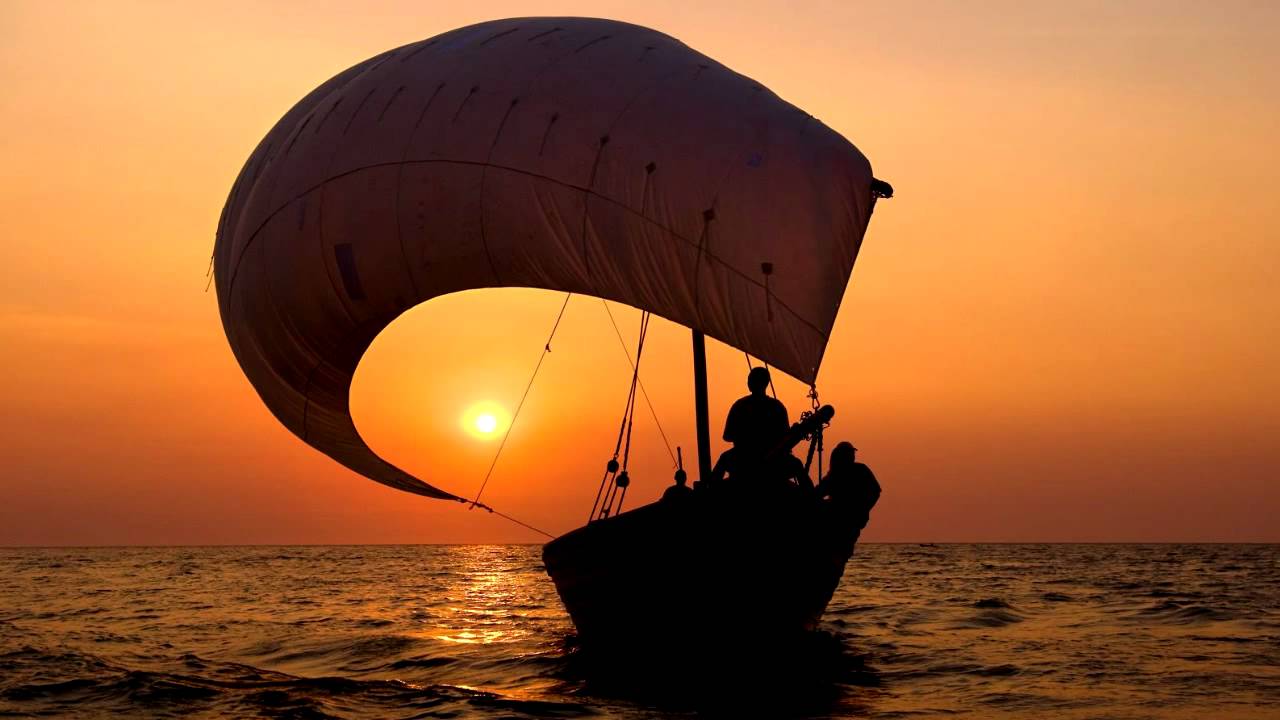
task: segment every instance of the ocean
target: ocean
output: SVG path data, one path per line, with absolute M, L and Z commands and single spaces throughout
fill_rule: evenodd
M 0 717 L 519 718 L 799 717 L 918 718 L 1280 718 L 1280 545 L 859 545 L 821 627 L 819 669 L 808 683 L 745 682 L 730 693 L 704 697 L 600 680 L 602 669 L 582 661 L 567 617 L 544 570 L 538 546 L 428 546 L 103 548 L 0 548 Z M 764 670 L 789 658 L 752 658 Z

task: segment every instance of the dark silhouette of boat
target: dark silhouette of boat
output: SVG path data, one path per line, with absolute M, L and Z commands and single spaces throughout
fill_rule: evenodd
M 754 648 L 781 645 L 816 627 L 839 582 L 859 534 L 804 489 L 791 485 L 724 481 L 717 487 L 704 486 L 682 498 L 660 501 L 590 523 L 544 545 L 544 564 L 586 646 L 639 657 L 668 654 L 677 649 L 695 656 L 721 655 L 745 644 Z M 796 424 L 791 435 L 800 439 L 821 431 L 824 415 Z M 792 442 L 774 452 L 791 452 Z
M 321 84 L 287 112 L 250 156 L 232 188 L 218 225 L 212 268 L 224 330 L 237 361 L 265 405 L 290 432 L 351 470 L 401 491 L 497 512 L 479 500 L 449 492 L 386 461 L 368 446 L 351 417 L 350 387 L 360 359 L 378 334 L 402 313 L 437 296 L 480 288 L 527 287 L 611 300 L 643 310 L 625 427 L 634 408 L 644 330 L 653 314 L 692 330 L 699 489 L 682 497 L 621 513 L 627 485 L 627 449 L 616 450 L 607 478 L 609 500 L 599 518 L 545 546 L 546 565 L 585 643 L 639 647 L 679 637 L 717 641 L 746 629 L 760 637 L 784 637 L 816 626 L 839 580 L 858 533 L 831 521 L 815 498 L 799 489 L 747 483 L 712 484 L 704 332 L 813 387 L 876 201 L 892 194 L 888 185 L 874 178 L 869 160 L 846 138 L 754 81 L 658 31 L 609 19 L 540 17 L 503 19 L 464 27 L 370 57 Z M 778 452 L 819 436 L 824 421 L 816 411 Z
M 543 561 L 585 645 L 631 656 L 667 655 L 676 650 L 697 656 L 722 655 L 738 646 L 779 646 L 816 627 L 841 578 L 862 528 L 852 528 L 808 490 L 792 484 L 723 480 L 714 486 L 703 484 L 694 492 L 595 520 L 543 546 Z M 828 405 L 793 426 L 787 438 L 768 455 L 789 454 L 798 441 L 817 439 L 834 412 Z
M 817 507 L 801 498 L 699 493 L 682 502 L 656 502 L 580 528 L 545 545 L 542 557 L 583 643 L 641 650 L 679 647 L 690 643 L 724 645 L 745 632 L 755 640 L 780 640 L 815 628 L 839 582 L 853 545 L 826 528 Z

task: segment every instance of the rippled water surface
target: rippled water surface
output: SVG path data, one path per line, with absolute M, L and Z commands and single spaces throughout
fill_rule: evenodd
M 825 619 L 819 672 L 804 686 L 753 681 L 735 689 L 736 705 L 723 697 L 671 699 L 657 688 L 604 686 L 573 645 L 573 630 L 542 568 L 537 546 L 457 546 L 39 549 L 0 548 L 0 716 L 467 718 L 736 716 L 859 717 L 1280 718 L 1280 546 L 1206 545 L 860 545 Z M 766 671 L 778 657 L 753 658 Z

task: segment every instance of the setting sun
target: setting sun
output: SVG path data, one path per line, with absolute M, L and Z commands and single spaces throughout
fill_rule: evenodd
M 485 439 L 495 437 L 501 434 L 509 424 L 510 416 L 506 409 L 499 404 L 489 401 L 482 401 L 467 408 L 462 417 L 462 427 L 466 432 L 474 437 Z

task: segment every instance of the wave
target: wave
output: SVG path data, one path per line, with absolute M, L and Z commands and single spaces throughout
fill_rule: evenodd
M 240 664 L 216 662 L 189 654 L 178 657 L 180 666 L 164 670 L 135 668 L 85 653 L 49 653 L 30 646 L 0 655 L 0 674 L 7 678 L 0 687 L 0 699 L 20 704 L 33 714 L 76 713 L 78 708 L 93 707 L 99 712 L 130 714 L 152 714 L 328 718 L 348 716 L 350 708 L 358 706 L 371 717 L 422 717 L 425 712 L 444 717 L 466 714 L 468 707 L 498 707 L 521 715 L 562 717 L 586 714 L 586 708 L 576 703 L 508 698 L 492 692 L 446 684 L 415 685 L 395 680 L 354 678 L 337 676 L 304 677 Z M 433 658 L 421 665 L 439 665 L 443 659 Z M 46 680 L 50 675 L 60 675 L 66 679 Z
M 951 628 L 961 629 L 997 628 L 1023 622 L 1025 618 L 1021 615 L 1007 610 L 991 610 L 958 621 L 952 624 Z
M 392 669 L 399 670 L 413 668 L 435 668 L 459 662 L 458 658 L 447 656 L 423 656 L 396 660 L 387 666 Z
M 1234 619 L 1231 614 L 1222 610 L 1204 605 L 1190 604 L 1167 600 L 1138 610 L 1130 615 L 1130 619 L 1140 619 L 1145 621 L 1156 620 L 1172 624 L 1195 624 L 1229 620 Z
M 338 667 L 345 670 L 374 670 L 390 658 L 394 658 L 428 641 L 423 639 L 401 635 L 389 634 L 373 636 L 347 636 L 328 639 L 310 644 L 277 642 L 265 643 L 249 654 L 265 664 L 280 667 Z

